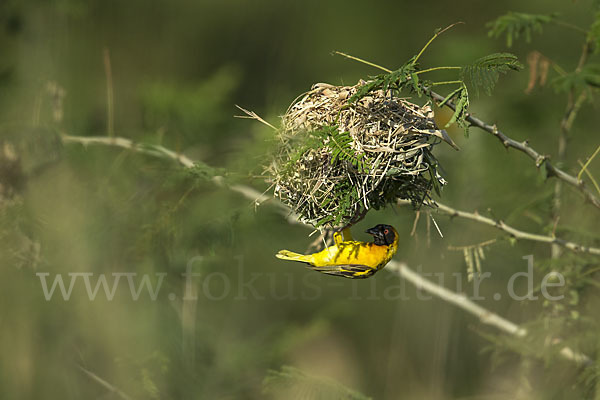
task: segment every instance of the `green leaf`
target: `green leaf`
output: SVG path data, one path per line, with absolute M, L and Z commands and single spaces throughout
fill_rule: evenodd
M 449 94 L 438 106 L 438 107 L 442 107 L 459 93 L 462 91 L 462 86 L 461 86 Z M 447 128 L 447 125 L 446 126 Z
M 419 76 L 414 72 L 410 74 L 411 79 L 410 81 L 412 85 L 412 88 L 420 97 L 422 93 L 423 92 L 422 87 L 420 84 Z
M 523 66 L 515 55 L 508 53 L 494 53 L 478 59 L 471 65 L 463 67 L 460 72 L 461 80 L 469 82 L 475 91 L 478 95 L 480 86 L 486 94 L 490 95 L 498 80 L 500 74 L 504 74 L 510 71 L 517 71 L 522 70 Z
M 508 47 L 512 46 L 514 40 L 524 36 L 527 42 L 531 41 L 532 33 L 542 33 L 543 25 L 555 21 L 556 14 L 547 15 L 510 12 L 492 21 L 488 22 L 485 27 L 489 28 L 488 36 L 496 38 L 506 33 L 506 43 Z
M 332 216 L 326 216 L 326 217 L 319 220 L 314 224 L 315 228 L 317 228 L 324 225 L 329 223 L 334 220 L 334 217 Z
M 367 82 L 363 85 L 358 88 L 355 94 L 350 97 L 348 101 L 349 103 L 353 103 L 359 100 L 365 96 L 372 91 L 378 89 L 382 83 L 383 79 L 383 74 L 372 77 L 371 76 L 372 80 Z
M 460 88 L 457 89 L 445 98 L 441 104 L 442 105 L 446 103 L 452 99 L 456 99 L 454 106 L 455 106 L 454 112 L 451 118 L 445 126 L 445 129 L 455 123 L 459 126 L 464 128 L 466 135 L 468 132 L 468 128 L 469 124 L 467 123 L 466 119 L 468 115 L 469 99 L 468 90 L 465 84 L 463 82 Z

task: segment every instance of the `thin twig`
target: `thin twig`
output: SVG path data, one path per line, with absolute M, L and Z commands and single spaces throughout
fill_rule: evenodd
M 430 72 L 442 70 L 459 70 L 463 68 L 459 66 L 443 66 L 441 67 L 435 67 L 429 68 L 415 72 L 416 76 L 417 75 Z
M 343 56 L 343 57 L 357 61 L 366 65 L 368 65 L 381 70 L 388 73 L 392 72 L 393 71 L 377 64 L 371 62 L 339 51 L 333 51 L 333 54 Z
M 100 377 L 96 374 L 88 370 L 81 365 L 77 364 L 77 366 L 82 372 L 109 391 L 116 394 L 120 397 L 125 400 L 132 400 L 132 398 L 113 385 L 108 382 Z
M 570 23 L 560 20 L 554 19 L 552 22 L 558 26 L 560 26 L 580 33 L 587 36 L 588 35 L 588 31 Z
M 415 58 L 413 62 L 414 63 L 416 63 L 423 53 L 436 38 L 448 30 L 459 24 L 464 24 L 464 22 L 456 22 L 434 33 L 434 34 L 431 38 L 420 51 Z
M 87 146 L 91 144 L 96 144 L 124 148 L 132 151 L 157 157 L 170 159 L 177 162 L 187 168 L 191 168 L 196 164 L 190 158 L 159 145 L 139 144 L 125 138 L 119 137 L 108 137 L 80 136 L 62 135 L 61 138 L 64 143 L 78 143 Z M 225 179 L 221 176 L 214 176 L 210 179 L 218 186 L 223 187 L 227 186 L 230 190 L 237 192 L 252 200 L 255 205 L 260 205 L 268 201 L 274 204 L 281 214 L 291 223 L 298 223 L 298 218 L 290 209 L 274 198 L 245 185 L 226 185 Z
M 417 225 L 420 218 L 421 211 L 420 210 L 416 210 L 415 213 L 415 219 L 414 219 L 412 228 L 410 234 L 411 238 L 413 236 L 415 236 L 416 232 Z
M 235 105 L 237 108 L 246 114 L 245 116 L 234 116 L 235 118 L 248 119 L 253 119 L 258 121 L 268 126 L 274 130 L 277 130 L 277 128 L 265 120 L 257 114 L 255 112 L 245 109 L 239 105 Z
M 600 186 L 594 177 L 589 171 L 590 170 L 585 169 L 585 172 L 588 177 L 591 181 L 599 195 L 600 195 Z M 582 168 L 584 165 L 579 159 L 578 161 L 579 164 Z
M 163 158 L 168 158 L 176 161 L 189 169 L 194 166 L 194 162 L 185 156 L 159 145 L 142 144 L 136 143 L 128 139 L 120 137 L 90 136 L 78 136 L 62 135 L 61 139 L 66 143 L 78 143 L 86 146 L 92 144 L 98 144 L 123 148 L 131 150 L 135 152 L 146 154 Z
M 434 225 L 437 231 L 441 238 L 443 238 L 444 237 L 442 233 L 440 228 L 439 227 L 432 214 L 430 213 L 428 213 L 430 218 Z
M 435 201 L 431 201 L 430 204 L 451 217 L 459 217 L 479 222 L 496 228 L 509 234 L 516 239 L 521 239 L 559 245 L 574 252 L 591 254 L 596 255 L 600 255 L 600 248 L 585 246 L 577 243 L 554 237 L 531 233 L 519 230 L 508 225 L 500 220 L 496 220 L 474 213 L 458 210 Z
M 458 251 L 462 251 L 465 249 L 471 249 L 489 246 L 490 245 L 495 243 L 498 241 L 495 239 L 491 239 L 483 242 L 469 245 L 461 246 L 453 246 L 449 245 L 447 250 Z
M 587 172 L 587 168 L 591 162 L 597 155 L 600 151 L 600 145 L 599 145 L 594 152 L 582 166 L 581 170 L 580 171 L 577 176 L 578 180 L 581 180 L 581 177 L 584 172 Z

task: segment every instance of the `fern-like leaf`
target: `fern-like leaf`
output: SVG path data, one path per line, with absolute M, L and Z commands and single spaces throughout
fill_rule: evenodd
M 449 101 L 455 99 L 455 107 L 454 112 L 451 118 L 446 125 L 446 128 L 450 126 L 455 123 L 459 126 L 464 128 L 466 134 L 468 133 L 468 129 L 469 125 L 466 120 L 468 115 L 469 99 L 468 90 L 465 84 L 463 82 L 460 87 L 451 93 L 440 103 L 440 107 L 445 104 Z
M 521 70 L 523 66 L 518 60 L 515 55 L 508 53 L 495 53 L 483 57 L 477 60 L 471 65 L 463 67 L 460 72 L 461 80 L 469 82 L 475 91 L 478 95 L 480 86 L 486 94 L 490 95 L 498 80 L 500 73 L 504 74 L 510 70 L 517 71 Z
M 555 14 L 546 15 L 510 12 L 492 21 L 487 23 L 485 27 L 489 28 L 488 36 L 496 38 L 506 33 L 506 43 L 508 47 L 512 46 L 514 40 L 524 36 L 527 42 L 531 42 L 532 33 L 541 33 L 543 29 L 543 25 L 553 22 L 557 18 Z
M 356 169 L 362 172 L 366 172 L 368 168 L 363 159 L 364 154 L 357 154 L 355 150 L 352 147 L 353 139 L 349 132 L 340 132 L 335 124 L 334 126 L 326 126 L 319 130 L 313 132 L 313 135 L 319 137 L 323 144 L 327 145 L 331 152 L 331 159 L 330 161 L 332 165 L 342 161 L 350 162 Z

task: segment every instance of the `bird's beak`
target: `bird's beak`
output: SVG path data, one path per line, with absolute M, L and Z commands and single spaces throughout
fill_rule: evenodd
M 379 236 L 380 232 L 374 227 L 366 230 L 365 232 L 374 236 Z

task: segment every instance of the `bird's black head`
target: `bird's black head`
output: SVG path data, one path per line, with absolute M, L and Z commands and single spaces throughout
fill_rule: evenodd
M 374 239 L 374 244 L 379 245 L 391 245 L 395 241 L 397 233 L 393 227 L 389 225 L 379 224 L 374 227 L 367 230 L 366 233 L 373 235 Z

